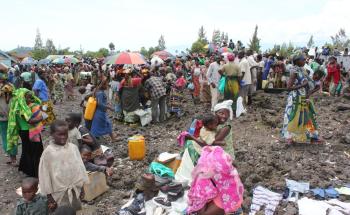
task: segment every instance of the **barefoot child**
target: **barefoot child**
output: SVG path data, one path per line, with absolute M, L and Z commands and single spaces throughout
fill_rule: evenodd
M 19 199 L 17 203 L 15 215 L 31 215 L 35 214 L 46 215 L 48 214 L 48 202 L 46 197 L 38 194 L 36 194 L 38 190 L 38 182 L 39 182 L 37 178 L 29 177 L 23 180 L 21 185 L 22 189 L 22 194 L 23 198 Z
M 51 125 L 50 129 L 52 140 L 49 145 L 44 151 L 41 158 L 39 168 L 39 179 L 40 183 L 39 185 L 41 194 L 46 195 L 48 199 L 50 210 L 55 210 L 57 207 L 65 205 L 72 206 L 76 212 L 81 209 L 81 203 L 79 197 L 83 196 L 81 191 L 84 183 L 88 182 L 88 177 L 77 146 L 67 141 L 68 139 L 68 123 L 58 120 Z

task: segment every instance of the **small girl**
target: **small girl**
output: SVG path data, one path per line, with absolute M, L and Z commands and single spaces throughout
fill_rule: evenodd
M 225 144 L 223 140 L 216 140 L 217 136 L 216 137 L 217 132 L 217 128 L 219 124 L 219 120 L 217 116 L 213 114 L 209 114 L 202 119 L 203 126 L 200 130 L 199 138 L 197 138 L 191 135 L 187 135 L 188 139 L 194 140 L 194 148 L 198 154 L 201 154 L 202 147 L 209 145 L 223 145 Z

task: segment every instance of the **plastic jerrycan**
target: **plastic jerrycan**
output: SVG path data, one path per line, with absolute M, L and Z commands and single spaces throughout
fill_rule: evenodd
M 128 140 L 128 150 L 129 158 L 132 160 L 142 160 L 144 159 L 146 150 L 145 141 L 144 137 L 141 135 L 137 135 L 130 137 Z
M 92 97 L 89 97 L 88 101 L 87 102 L 85 111 L 84 116 L 85 119 L 88 120 L 92 120 L 95 112 L 96 111 L 97 103 L 96 98 Z

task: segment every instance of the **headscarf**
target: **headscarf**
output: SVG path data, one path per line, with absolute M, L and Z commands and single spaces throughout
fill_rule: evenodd
M 231 213 L 237 211 L 241 206 L 243 199 L 244 188 L 237 171 L 232 164 L 232 159 L 220 146 L 207 146 L 202 149 L 202 154 L 198 161 L 198 163 L 192 172 L 192 177 L 194 180 L 191 185 L 191 188 L 188 195 L 189 199 L 189 206 L 186 212 L 190 213 L 198 211 L 204 207 L 209 202 L 217 198 L 222 202 L 222 207 L 226 213 Z
M 33 103 L 39 104 L 40 106 L 41 102 L 38 97 L 34 96 L 33 92 L 25 88 L 19 88 L 13 92 L 13 96 L 10 103 L 9 108 L 8 122 L 7 137 L 7 152 L 11 152 L 15 147 L 17 147 L 19 136 L 19 129 L 20 129 L 16 119 L 18 114 L 19 117 L 23 117 L 27 121 L 31 118 L 33 114 L 31 108 L 27 105 L 26 101 L 25 96 L 28 92 L 31 92 L 34 99 Z
M 233 54 L 228 54 L 227 57 L 228 61 L 232 62 L 233 61 L 235 60 L 235 55 Z
M 233 112 L 232 107 L 233 101 L 231 100 L 226 100 L 222 102 L 217 104 L 216 106 L 215 104 L 214 111 L 215 112 L 216 112 L 220 110 L 225 109 L 229 110 L 230 114 L 230 118 L 232 121 L 233 117 Z

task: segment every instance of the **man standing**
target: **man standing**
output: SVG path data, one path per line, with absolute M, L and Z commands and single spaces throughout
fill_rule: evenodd
M 211 99 L 211 110 L 213 111 L 215 106 L 218 102 L 219 95 L 218 86 L 219 81 L 221 77 L 220 72 L 219 74 L 220 64 L 220 58 L 219 56 L 215 56 L 215 62 L 211 63 L 208 69 L 207 74 L 208 84 L 210 85 Z
M 249 64 L 249 69 L 251 73 L 251 81 L 252 85 L 250 91 L 251 91 L 249 96 L 248 94 L 248 104 L 249 106 L 252 102 L 252 93 L 256 91 L 257 87 L 257 69 L 259 65 L 255 60 L 254 55 L 253 57 L 253 52 L 252 50 L 248 50 L 247 53 L 247 60 Z
M 246 97 L 249 95 L 251 95 L 252 82 L 252 78 L 250 70 L 249 63 L 246 57 L 245 58 L 245 53 L 244 51 L 240 51 L 238 54 L 239 62 L 239 66 L 241 71 L 243 75 L 242 82 L 242 87 L 240 93 L 240 94 L 242 97 L 245 104 L 246 104 Z
M 149 79 L 145 81 L 145 87 L 150 93 L 151 98 L 152 116 L 152 120 L 154 123 L 157 122 L 158 112 L 158 104 L 159 106 L 159 122 L 163 122 L 165 119 L 166 98 L 166 86 L 165 84 L 160 77 L 156 77 L 156 75 L 152 73 L 150 78 Z

